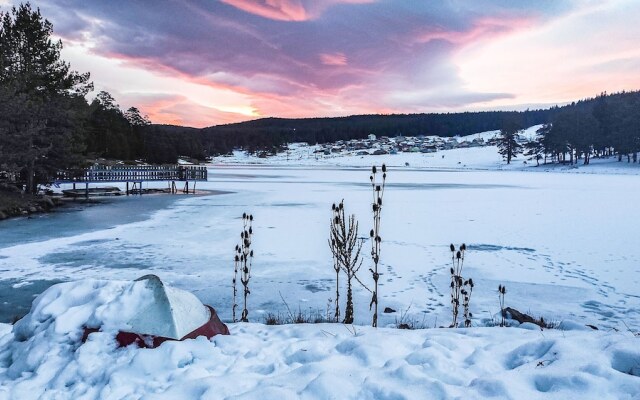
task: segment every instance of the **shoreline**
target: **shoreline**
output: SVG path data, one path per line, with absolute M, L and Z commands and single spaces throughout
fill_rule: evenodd
M 35 195 L 25 194 L 18 192 L 0 191 L 0 221 L 20 217 L 27 217 L 34 214 L 48 213 L 59 207 L 64 205 L 64 201 L 60 198 L 54 196 L 42 195 Z
M 48 211 L 26 215 L 20 215 L 0 221 L 0 242 L 0 250 L 9 247 L 71 236 L 81 235 L 92 231 L 112 229 L 118 225 L 143 221 L 150 218 L 155 212 L 169 208 L 176 202 L 190 198 L 193 194 L 187 195 L 141 195 L 91 197 L 87 200 L 83 198 L 57 198 L 60 204 Z M 65 277 L 29 277 L 4 276 L 0 281 L 0 322 L 9 323 L 27 312 L 34 298 L 53 284 L 66 281 Z M 225 194 L 231 192 L 215 190 L 200 190 L 195 193 L 196 197 Z M 85 246 L 98 245 L 100 241 L 94 242 L 88 241 Z M 81 245 L 79 252 L 85 251 Z
M 182 193 L 173 194 L 159 190 L 151 189 L 145 189 L 142 195 L 135 193 L 127 195 L 123 194 L 116 196 L 91 196 L 87 197 L 81 196 L 71 197 L 67 197 L 60 195 L 34 195 L 17 192 L 2 190 L 0 188 L 0 222 L 14 219 L 22 217 L 29 219 L 31 216 L 54 213 L 58 210 L 77 205 L 100 205 L 117 198 L 125 198 L 132 197 L 137 198 L 151 196 L 155 197 L 162 195 L 186 195 Z M 226 194 L 231 192 L 212 190 L 198 190 L 194 193 L 190 193 L 187 195 L 196 196 L 200 196 Z

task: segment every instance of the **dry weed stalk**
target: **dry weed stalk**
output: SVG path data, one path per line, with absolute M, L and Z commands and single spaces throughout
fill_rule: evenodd
M 505 306 L 505 301 L 506 287 L 503 285 L 499 285 L 498 289 L 500 306 L 501 310 L 501 318 L 500 327 L 504 327 L 507 326 L 506 321 L 506 314 L 504 304 Z
M 373 313 L 372 326 L 377 328 L 378 322 L 378 282 L 380 275 L 378 271 L 378 267 L 380 256 L 381 238 L 379 234 L 380 230 L 381 211 L 383 204 L 383 198 L 386 180 L 386 164 L 381 165 L 382 177 L 380 184 L 377 180 L 378 176 L 376 167 L 372 166 L 372 173 L 370 176 L 370 180 L 372 188 L 373 199 L 372 208 L 374 225 L 370 232 L 371 243 L 372 243 L 371 255 L 373 262 L 373 268 L 370 268 L 374 282 L 374 288 L 372 292 L 372 298 L 370 304 L 370 311 L 373 307 Z
M 239 258 L 239 264 L 241 268 L 241 282 L 244 288 L 244 307 L 242 312 L 241 321 L 244 322 L 248 322 L 247 298 L 250 293 L 249 286 L 249 282 L 251 275 L 251 271 L 253 256 L 253 251 L 251 248 L 253 232 L 252 228 L 253 216 L 244 212 L 242 217 L 243 221 L 243 230 L 241 234 L 241 243 L 238 254 Z
M 459 313 L 460 299 L 465 282 L 462 277 L 462 272 L 466 247 L 466 246 L 463 242 L 457 251 L 453 244 L 450 245 L 450 249 L 452 256 L 452 265 L 450 269 L 451 279 L 450 287 L 451 289 L 451 300 L 453 321 L 449 327 L 456 327 Z
M 354 320 L 354 311 L 352 285 L 353 278 L 357 279 L 356 275 L 362 264 L 362 260 L 360 254 L 363 243 L 358 240 L 358 224 L 353 214 L 346 220 L 343 200 L 338 205 L 332 204 L 332 218 L 330 226 L 330 237 L 329 244 L 332 251 L 334 262 L 334 269 L 336 272 L 336 310 L 334 316 L 337 322 L 340 312 L 338 303 L 339 295 L 339 289 L 338 282 L 340 269 L 347 275 L 347 299 L 343 323 L 352 324 Z
M 235 246 L 234 267 L 234 273 L 232 282 L 233 284 L 233 293 L 232 316 L 232 321 L 237 323 L 236 313 L 236 309 L 238 305 L 237 302 L 237 278 L 238 272 L 241 267 L 241 263 L 240 261 L 242 253 L 241 246 L 237 245 Z
M 474 286 L 473 280 L 471 278 L 467 280 L 463 283 L 464 288 L 461 290 L 461 294 L 464 296 L 463 301 L 463 306 L 464 312 L 463 314 L 465 327 L 471 327 L 471 319 L 473 315 L 470 311 L 470 300 L 471 296 Z

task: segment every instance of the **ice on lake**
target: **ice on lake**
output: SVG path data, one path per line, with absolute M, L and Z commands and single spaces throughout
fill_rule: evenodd
M 499 311 L 497 285 L 507 285 L 506 305 L 552 321 L 579 320 L 601 327 L 617 327 L 621 320 L 638 327 L 640 320 L 640 263 L 634 224 L 639 214 L 632 199 L 638 196 L 637 175 L 624 175 L 486 170 L 437 170 L 390 167 L 381 227 L 382 239 L 380 305 L 402 311 L 426 325 L 448 325 L 450 317 L 449 292 L 450 243 L 467 243 L 468 249 L 463 275 L 477 282 L 471 302 L 475 325 L 483 324 Z M 363 167 L 309 166 L 305 167 L 218 165 L 210 168 L 209 183 L 198 183 L 198 189 L 219 190 L 231 193 L 199 196 L 147 196 L 111 200 L 109 204 L 22 221 L 3 222 L 0 243 L 0 276 L 5 287 L 22 286 L 21 294 L 5 301 L 2 321 L 12 318 L 7 311 L 30 300 L 23 292 L 31 286 L 34 294 L 43 290 L 43 282 L 86 278 L 132 279 L 151 272 L 174 285 L 193 291 L 201 300 L 216 307 L 223 319 L 230 319 L 233 248 L 239 240 L 243 212 L 254 214 L 254 261 L 251 282 L 250 319 L 261 322 L 266 312 L 286 312 L 281 295 L 292 309 L 324 312 L 335 291 L 331 255 L 327 242 L 332 203 L 344 200 L 348 213 L 356 213 L 362 237 L 367 237 L 371 226 L 369 170 Z M 366 324 L 370 321 L 368 292 L 356 285 L 356 322 Z M 368 239 L 360 276 L 365 283 L 371 281 Z M 382 316 L 381 325 L 394 323 L 399 313 Z

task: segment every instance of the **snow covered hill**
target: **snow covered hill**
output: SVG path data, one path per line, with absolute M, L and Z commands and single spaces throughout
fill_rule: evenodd
M 496 146 L 489 145 L 481 147 L 457 148 L 430 153 L 410 152 L 401 152 L 397 154 L 371 155 L 358 155 L 356 151 L 346 151 L 327 155 L 317 152 L 322 146 L 303 143 L 294 143 L 289 145 L 289 150 L 276 155 L 263 158 L 240 151 L 235 151 L 232 156 L 221 156 L 211 159 L 212 165 L 254 165 L 295 167 L 300 166 L 349 167 L 367 167 L 384 163 L 388 166 L 399 168 L 441 170 L 514 170 L 536 172 L 558 172 L 600 174 L 640 174 L 640 165 L 626 162 L 618 162 L 616 157 L 601 159 L 593 158 L 590 165 L 584 166 L 581 161 L 575 165 L 559 165 L 551 164 L 536 166 L 535 160 L 527 160 L 527 157 L 521 154 L 508 165 L 501 159 Z M 498 136 L 500 132 L 495 130 L 454 138 L 459 142 L 470 142 L 475 139 L 489 140 Z M 520 136 L 527 140 L 533 140 L 540 125 L 536 125 L 521 131 Z
M 86 280 L 53 286 L 36 300 L 32 312 L 14 326 L 0 324 L 0 399 L 387 399 L 446 399 L 459 398 L 552 399 L 637 399 L 640 395 L 640 339 L 629 332 L 592 331 L 577 324 L 566 324 L 567 330 L 545 330 L 526 324 L 518 328 L 425 329 L 413 331 L 332 324 L 273 326 L 258 324 L 230 324 L 231 335 L 164 343 L 157 349 L 117 348 L 113 335 L 139 304 L 148 300 L 133 282 Z M 83 345 L 80 340 L 83 326 L 100 321 L 105 327 L 102 332 L 92 333 Z

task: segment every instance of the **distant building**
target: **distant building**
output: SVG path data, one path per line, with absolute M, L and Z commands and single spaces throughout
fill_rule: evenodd
M 368 137 L 369 140 L 376 140 L 377 136 L 376 138 L 376 135 L 372 134 L 369 134 Z

